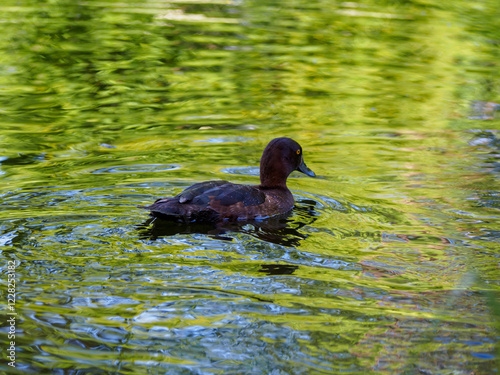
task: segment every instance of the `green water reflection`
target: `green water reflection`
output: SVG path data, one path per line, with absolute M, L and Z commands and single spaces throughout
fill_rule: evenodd
M 106 373 L 255 374 L 376 373 L 489 374 L 498 372 L 499 273 L 499 114 L 500 8 L 497 1 L 384 1 L 344 2 L 294 0 L 289 2 L 249 1 L 27 1 L 22 3 L 6 0 L 0 6 L 0 170 L 2 206 L 0 220 L 1 296 L 7 301 L 7 261 L 16 260 L 16 370 L 20 373 Z M 149 204 L 158 197 L 176 194 L 193 183 L 209 179 L 226 179 L 240 183 L 257 184 L 259 157 L 269 139 L 286 135 L 299 141 L 317 180 L 294 174 L 288 181 L 298 204 L 284 226 L 243 224 L 218 237 L 207 231 L 171 228 L 169 233 L 157 231 L 137 205 Z M 2 320 L 2 354 L 8 347 L 8 322 Z M 4 360 L 0 371 L 14 371 Z

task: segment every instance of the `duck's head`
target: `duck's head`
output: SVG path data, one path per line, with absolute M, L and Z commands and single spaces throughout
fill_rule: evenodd
M 286 180 L 290 173 L 297 170 L 311 177 L 315 177 L 315 173 L 305 165 L 303 157 L 302 147 L 295 141 L 286 137 L 282 137 L 271 140 L 263 152 L 260 164 L 260 178 L 262 187 L 281 187 L 286 186 Z

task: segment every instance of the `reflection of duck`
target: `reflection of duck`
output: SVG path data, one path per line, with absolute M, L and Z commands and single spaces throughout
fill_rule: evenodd
M 293 207 L 294 201 L 292 194 L 286 185 L 287 178 L 292 171 L 297 170 L 313 178 L 315 174 L 304 164 L 301 145 L 289 138 L 282 137 L 272 140 L 264 150 L 260 163 L 260 185 L 252 186 L 236 184 L 225 181 L 208 181 L 196 184 L 186 189 L 175 197 L 158 199 L 154 204 L 143 208 L 150 209 L 152 216 L 174 219 L 184 222 L 211 222 L 249 220 L 267 217 L 287 213 Z
M 316 201 L 301 198 L 293 212 L 293 218 L 291 213 L 279 215 L 263 220 L 258 220 L 214 222 L 187 222 L 173 221 L 168 217 L 150 218 L 145 222 L 137 226 L 141 239 L 155 240 L 160 237 L 194 233 L 208 234 L 219 240 L 233 240 L 227 232 L 234 232 L 246 234 L 264 241 L 286 246 L 297 246 L 301 241 L 307 237 L 307 235 L 298 230 L 306 225 L 310 225 L 315 221 L 318 214 L 315 210 Z

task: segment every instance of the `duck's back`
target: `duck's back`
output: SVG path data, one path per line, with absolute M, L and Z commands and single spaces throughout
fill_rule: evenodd
M 191 186 L 175 197 L 159 199 L 148 208 L 153 216 L 179 218 L 190 221 L 217 221 L 227 219 L 231 220 L 246 219 L 269 216 L 281 212 L 276 212 L 277 209 L 281 211 L 290 209 L 293 204 L 293 197 L 286 195 L 287 202 L 278 202 L 278 205 L 286 204 L 280 208 L 276 207 L 276 195 L 263 190 L 258 186 L 250 186 L 230 183 L 226 181 L 207 181 Z

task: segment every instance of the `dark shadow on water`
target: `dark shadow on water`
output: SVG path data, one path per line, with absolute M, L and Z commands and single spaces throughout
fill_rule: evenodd
M 243 233 L 264 241 L 276 244 L 292 247 L 299 245 L 301 240 L 307 238 L 307 234 L 302 233 L 298 230 L 306 225 L 310 225 L 315 221 L 318 214 L 314 209 L 316 201 L 308 199 L 304 199 L 299 201 L 291 212 L 284 215 L 277 216 L 262 220 L 258 220 L 235 222 L 207 223 L 198 223 L 194 222 L 186 223 L 172 220 L 157 218 L 150 218 L 143 223 L 137 226 L 140 239 L 155 240 L 161 237 L 172 236 L 180 234 L 190 234 L 195 233 L 202 234 L 206 234 L 216 239 L 221 240 L 232 241 L 231 232 L 236 233 Z
M 282 264 L 263 264 L 259 270 L 258 272 L 264 273 L 269 276 L 276 275 L 289 275 L 293 274 L 295 270 L 297 270 L 300 266 Z

